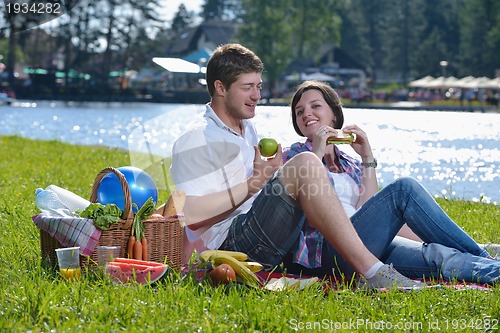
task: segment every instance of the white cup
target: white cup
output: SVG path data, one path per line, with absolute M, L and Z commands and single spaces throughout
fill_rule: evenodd
M 59 269 L 62 276 L 67 279 L 71 280 L 80 278 L 81 271 L 80 264 L 80 247 L 70 247 L 66 248 L 59 248 L 55 250 L 57 255 Z

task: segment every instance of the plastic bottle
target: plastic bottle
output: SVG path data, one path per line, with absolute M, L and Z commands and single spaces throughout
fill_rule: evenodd
M 70 191 L 55 185 L 49 185 L 45 190 L 50 190 L 54 192 L 58 196 L 61 201 L 71 212 L 75 212 L 77 210 L 83 210 L 88 207 L 91 203 L 87 200 L 81 197 Z
M 62 203 L 57 194 L 49 189 L 45 189 L 39 188 L 35 191 L 36 195 L 36 205 L 43 215 L 60 217 L 71 216 L 71 214 L 67 207 Z

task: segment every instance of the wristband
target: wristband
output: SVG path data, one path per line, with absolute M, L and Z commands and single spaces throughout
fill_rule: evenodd
M 365 168 L 376 168 L 378 166 L 377 159 L 373 158 L 375 159 L 371 162 L 365 163 L 361 163 L 361 165 Z

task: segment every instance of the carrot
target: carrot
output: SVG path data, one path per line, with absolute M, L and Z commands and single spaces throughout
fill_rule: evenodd
M 147 240 L 145 236 L 144 235 L 141 241 L 142 245 L 142 260 L 148 261 L 148 244 Z
M 143 253 L 142 245 L 141 241 L 137 240 L 136 240 L 133 247 L 133 258 L 136 259 L 142 259 L 142 251 Z
M 127 245 L 127 254 L 129 258 L 133 258 L 133 253 L 134 245 L 136 241 L 136 238 L 134 236 L 130 236 Z

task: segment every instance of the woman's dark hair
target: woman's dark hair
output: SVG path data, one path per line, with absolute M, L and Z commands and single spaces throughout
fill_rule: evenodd
M 260 73 L 264 70 L 264 65 L 260 58 L 252 51 L 245 47 L 239 44 L 224 44 L 216 48 L 208 61 L 206 71 L 206 80 L 207 86 L 210 96 L 213 96 L 215 88 L 214 84 L 216 80 L 220 80 L 225 87 L 228 88 L 238 79 L 239 75 L 246 73 Z
M 294 128 L 297 134 L 301 136 L 304 136 L 300 130 L 297 125 L 295 110 L 297 104 L 305 92 L 311 90 L 318 90 L 323 96 L 326 102 L 331 108 L 336 118 L 335 123 L 333 127 L 337 129 L 341 129 L 344 122 L 344 118 L 341 101 L 338 95 L 332 87 L 328 84 L 324 82 L 313 80 L 305 81 L 298 86 L 294 95 L 292 99 L 291 108 L 292 120 Z

